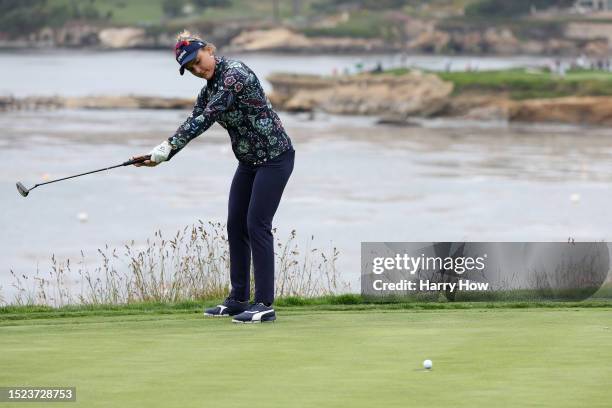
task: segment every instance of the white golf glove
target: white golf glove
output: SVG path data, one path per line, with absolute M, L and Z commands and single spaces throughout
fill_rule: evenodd
M 151 158 L 150 160 L 156 163 L 160 163 L 167 160 L 171 151 L 171 146 L 167 140 L 157 146 L 150 152 Z

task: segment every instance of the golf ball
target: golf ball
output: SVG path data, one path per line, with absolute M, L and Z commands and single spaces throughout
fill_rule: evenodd
M 581 199 L 581 195 L 578 193 L 574 193 L 570 195 L 570 201 L 573 203 L 578 203 Z
M 81 212 L 77 214 L 77 219 L 81 222 L 87 222 L 89 217 L 88 218 L 88 214 L 85 212 Z
M 428 359 L 423 362 L 423 367 L 426 369 L 431 369 L 432 367 L 432 361 Z

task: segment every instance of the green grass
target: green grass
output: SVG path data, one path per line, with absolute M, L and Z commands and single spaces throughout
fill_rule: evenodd
M 264 19 L 273 20 L 273 1 L 255 1 L 233 0 L 230 7 L 215 7 L 193 12 L 189 15 L 170 20 L 164 18 L 162 7 L 162 0 L 95 0 L 92 5 L 97 9 L 101 16 L 105 16 L 109 11 L 113 14 L 110 22 L 115 24 L 156 25 L 162 22 L 172 27 L 182 22 L 199 23 L 211 22 L 220 23 L 224 21 L 247 20 L 252 21 Z M 282 19 L 293 18 L 292 4 L 291 0 L 280 0 L 279 5 L 279 14 Z M 312 15 L 311 6 L 316 0 L 302 0 L 302 11 L 305 16 Z M 75 0 L 48 0 L 49 6 L 71 5 Z M 76 0 L 76 4 L 86 4 L 90 0 Z
M 97 0 L 92 4 L 97 9 L 101 16 L 105 16 L 109 11 L 113 13 L 110 22 L 116 24 L 141 24 L 154 22 L 158 22 L 163 16 L 161 4 L 163 0 L 107 0 L 103 1 Z M 74 0 L 48 0 L 49 6 L 57 6 L 70 5 Z M 87 3 L 87 0 L 79 0 L 75 3 L 80 4 Z
M 431 18 L 438 19 L 441 11 L 449 13 L 449 15 L 461 15 L 466 6 L 476 2 L 479 0 L 430 0 L 426 2 L 420 2 L 414 1 L 408 2 L 404 8 L 405 12 L 413 16 L 423 18 Z
M 276 298 L 275 307 L 281 310 L 317 310 L 321 311 L 364 310 L 426 310 L 548 308 L 612 308 L 612 285 L 606 283 L 594 293 L 590 290 L 583 291 L 559 292 L 560 297 L 555 298 L 545 293 L 543 298 L 541 291 L 529 290 L 515 290 L 488 292 L 460 293 L 455 302 L 449 302 L 441 292 L 426 292 L 408 296 L 397 296 L 375 297 L 351 293 L 314 297 L 292 296 Z M 61 317 L 104 316 L 148 314 L 181 314 L 198 313 L 205 307 L 217 304 L 223 299 L 208 298 L 199 300 L 186 300 L 173 303 L 158 301 L 140 301 L 124 304 L 78 304 L 55 307 L 40 305 L 10 305 L 0 306 L 0 325 L 7 321 Z
M 449 302 L 440 294 L 425 293 L 418 296 L 408 297 L 369 297 L 356 294 L 347 294 L 316 297 L 283 297 L 275 300 L 275 309 L 282 311 L 357 311 L 428 310 L 456 310 L 545 308 L 549 309 L 576 308 L 612 308 L 612 287 L 604 286 L 590 298 L 584 301 L 568 300 L 552 300 L 538 299 L 533 291 L 514 291 L 500 292 L 494 296 L 483 294 L 480 298 L 473 296 L 460 301 Z M 105 316 L 196 314 L 201 312 L 203 308 L 217 304 L 223 299 L 189 300 L 174 303 L 160 302 L 135 302 L 128 304 L 86 304 L 57 307 L 38 305 L 10 305 L 0 307 L 0 326 L 19 320 Z
M 571 72 L 562 77 L 546 72 L 532 72 L 522 69 L 474 72 L 460 72 L 440 73 L 439 76 L 443 79 L 453 82 L 455 86 L 455 91 L 459 93 L 469 91 L 508 92 L 513 99 L 545 98 L 568 96 L 597 96 L 612 95 L 612 74 L 588 71 Z
M 435 72 L 441 79 L 454 83 L 454 94 L 457 95 L 468 92 L 491 93 L 506 93 L 513 99 L 550 98 L 568 96 L 612 96 L 612 73 L 597 71 L 582 70 L 569 72 L 563 77 L 544 71 L 532 71 L 524 69 L 510 69 L 508 70 L 499 70 L 468 72 Z M 392 74 L 401 75 L 410 71 L 402 68 L 385 71 Z
M 314 37 L 324 36 L 333 37 L 366 38 L 381 38 L 391 36 L 389 29 L 392 23 L 385 18 L 385 13 L 364 10 L 351 13 L 349 20 L 339 24 L 334 27 L 324 28 L 306 28 L 301 31 L 307 36 Z
M 609 380 L 612 376 L 612 336 L 610 311 L 606 309 L 495 309 L 420 311 L 373 310 L 369 311 L 316 311 L 298 307 L 282 309 L 276 324 L 235 325 L 224 319 L 207 319 L 198 314 L 88 316 L 59 319 L 4 321 L 0 327 L 0 383 L 4 386 L 77 386 L 77 403 L 64 404 L 68 407 L 136 406 L 153 407 L 247 406 L 252 407 L 423 407 L 530 407 L 607 407 L 612 397 Z M 425 358 L 433 359 L 434 367 L 430 373 L 420 369 Z
M 214 8 L 206 9 L 202 16 L 204 20 L 220 21 L 221 20 L 235 20 L 239 19 L 244 20 L 272 20 L 273 16 L 273 4 L 272 0 L 260 1 L 232 0 L 232 6 L 225 8 Z M 289 19 L 295 17 L 293 14 L 292 0 L 281 0 L 279 3 L 279 15 L 281 19 Z M 313 3 L 315 3 L 319 0 L 302 0 L 302 16 L 311 16 L 312 12 L 311 8 Z

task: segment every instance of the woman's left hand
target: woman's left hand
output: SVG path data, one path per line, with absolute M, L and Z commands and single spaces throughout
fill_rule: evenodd
M 158 165 L 160 163 L 157 163 L 149 159 L 138 163 L 135 163 L 134 166 L 139 167 L 143 166 L 150 167 L 154 167 Z M 141 156 L 134 156 L 130 159 L 133 160 L 139 159 L 145 157 L 146 157 L 149 155 L 145 155 Z

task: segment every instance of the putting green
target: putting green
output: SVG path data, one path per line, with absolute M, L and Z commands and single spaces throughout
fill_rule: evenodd
M 406 311 L 355 311 L 333 312 L 281 311 L 277 322 L 263 325 L 235 325 L 226 319 L 205 318 L 198 314 L 103 316 L 7 321 L 0 322 L 0 386 L 77 386 L 77 402 L 52 405 L 72 407 L 348 407 L 528 407 L 609 407 L 612 403 L 612 314 L 609 309 L 483 309 L 479 310 Z M 424 359 L 433 359 L 433 371 L 426 371 L 420 367 Z M 1 403 L 2 407 L 25 405 Z

